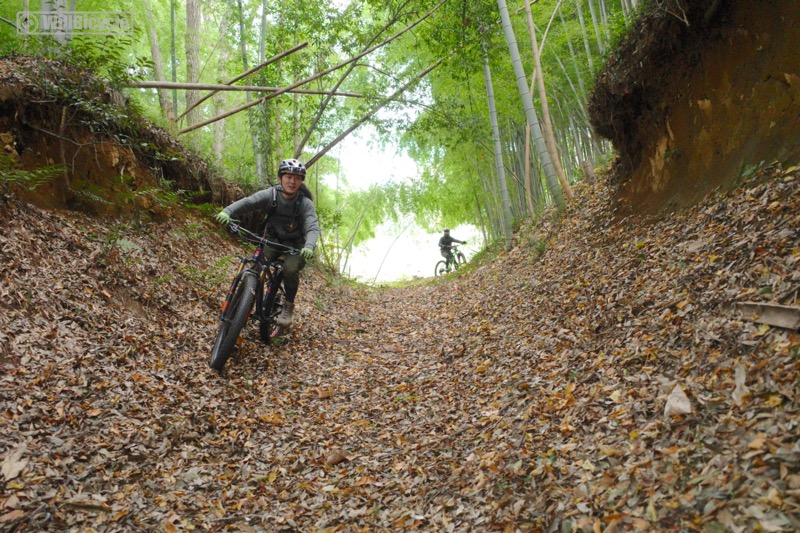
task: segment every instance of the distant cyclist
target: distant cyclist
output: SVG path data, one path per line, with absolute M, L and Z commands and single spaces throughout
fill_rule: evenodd
M 443 236 L 439 240 L 439 246 L 441 255 L 447 260 L 451 262 L 455 262 L 455 259 L 452 255 L 452 246 L 454 242 L 462 244 L 466 244 L 468 242 L 456 239 L 450 235 L 450 231 L 447 227 L 443 231 Z
M 246 198 L 239 200 L 228 206 L 214 217 L 221 223 L 227 225 L 234 219 L 253 211 L 262 211 L 266 213 L 265 228 L 266 237 L 286 246 L 302 249 L 300 255 L 289 255 L 285 257 L 284 276 L 285 301 L 281 312 L 276 321 L 280 326 L 288 327 L 292 321 L 295 299 L 299 285 L 299 272 L 312 257 L 320 232 L 318 220 L 311 193 L 303 183 L 306 175 L 306 166 L 296 159 L 287 159 L 279 163 L 278 174 L 279 184 L 256 193 Z M 280 256 L 281 252 L 265 248 L 263 258 L 268 262 Z

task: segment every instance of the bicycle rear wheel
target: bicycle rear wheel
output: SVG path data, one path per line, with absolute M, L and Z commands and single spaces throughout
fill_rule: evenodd
M 259 329 L 261 342 L 270 343 L 273 339 L 273 332 L 276 326 L 276 320 L 282 309 L 285 296 L 284 290 L 279 278 L 270 285 L 267 291 L 262 308 L 262 315 L 260 321 L 260 327 Z
M 222 318 L 212 350 L 209 365 L 214 370 L 221 371 L 232 353 L 239 335 L 245 324 L 252 309 L 255 298 L 257 283 L 257 278 L 252 272 L 246 272 L 238 284 L 234 296 L 225 311 Z
M 436 264 L 435 271 L 435 276 L 440 276 L 445 274 L 449 271 L 447 267 L 447 262 L 443 260 L 441 260 Z

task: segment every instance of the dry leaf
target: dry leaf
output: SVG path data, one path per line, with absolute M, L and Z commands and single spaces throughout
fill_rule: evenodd
M 334 466 L 348 460 L 346 453 L 340 449 L 336 449 L 329 454 L 325 461 L 326 464 L 330 466 Z
M 767 435 L 763 433 L 759 433 L 749 444 L 748 442 L 748 448 L 755 450 L 759 450 L 763 449 L 766 443 Z
M 742 365 L 738 365 L 736 368 L 734 373 L 735 377 L 735 387 L 732 396 L 735 404 L 740 407 L 749 399 L 750 395 L 749 388 L 745 385 L 746 377 L 746 371 Z
M 325 399 L 329 398 L 333 396 L 333 393 L 331 389 L 316 388 L 315 391 L 318 399 Z
M 664 416 L 683 415 L 692 413 L 692 406 L 690 401 L 680 385 L 681 384 L 676 384 L 669 396 L 664 411 Z
M 21 510 L 15 510 L 7 513 L 3 515 L 0 515 L 0 522 L 12 522 L 17 520 L 25 516 L 25 513 Z
M 28 463 L 27 459 L 21 459 L 22 455 L 26 452 L 27 444 L 23 443 L 7 455 L 3 461 L 1 469 L 3 475 L 6 482 L 15 478 L 24 470 Z

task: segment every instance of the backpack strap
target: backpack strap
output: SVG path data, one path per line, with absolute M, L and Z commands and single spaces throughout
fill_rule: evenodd
M 294 203 L 292 227 L 294 230 L 294 226 L 301 223 L 301 213 L 302 203 L 305 196 L 301 190 L 298 190 L 296 199 Z M 277 186 L 272 187 L 272 200 L 266 211 L 266 215 L 264 219 L 265 232 L 268 219 L 277 212 Z

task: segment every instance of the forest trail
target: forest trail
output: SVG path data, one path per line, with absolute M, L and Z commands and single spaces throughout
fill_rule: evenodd
M 800 528 L 800 431 L 797 390 L 800 343 L 797 332 L 742 319 L 731 306 L 736 300 L 797 304 L 800 285 L 800 169 L 773 165 L 728 196 L 711 198 L 689 211 L 652 222 L 637 219 L 615 220 L 607 187 L 583 185 L 565 218 L 518 231 L 515 249 L 492 263 L 427 284 L 397 289 L 350 286 L 308 269 L 299 297 L 296 324 L 284 346 L 268 350 L 258 342 L 257 327 L 247 328 L 239 353 L 221 376 L 206 367 L 221 300 L 233 268 L 227 258 L 243 250 L 207 219 L 190 211 L 165 222 L 105 221 L 80 214 L 43 210 L 9 198 L 0 211 L 0 366 L 0 445 L 5 486 L 0 527 L 5 530 L 483 531 L 621 531 L 625 530 L 788 531 Z M 678 386 L 688 395 L 691 413 L 665 416 L 665 406 Z

